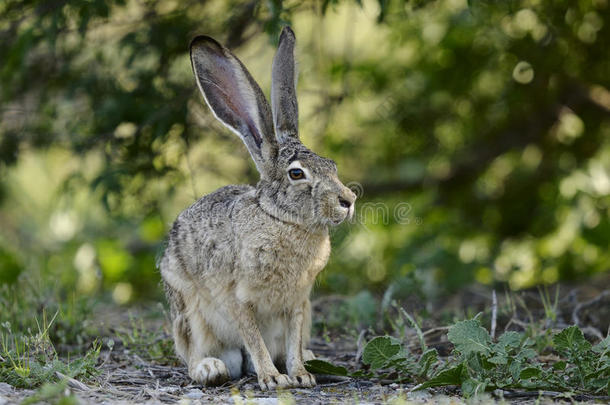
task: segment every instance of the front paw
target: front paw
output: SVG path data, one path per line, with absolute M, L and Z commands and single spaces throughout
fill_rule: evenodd
M 289 388 L 294 386 L 294 381 L 287 375 L 277 373 L 279 374 L 273 374 L 259 375 L 258 380 L 261 390 L 272 390 L 280 388 Z
M 312 374 L 307 372 L 308 371 L 303 370 L 302 372 L 292 375 L 293 380 L 296 382 L 296 386 L 298 387 L 307 388 L 311 388 L 315 386 L 316 382 L 315 378 Z

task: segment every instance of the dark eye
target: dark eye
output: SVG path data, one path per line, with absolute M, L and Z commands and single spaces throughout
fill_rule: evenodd
M 296 168 L 292 169 L 291 168 L 288 172 L 289 175 L 292 180 L 300 180 L 305 178 L 305 174 L 303 170 Z

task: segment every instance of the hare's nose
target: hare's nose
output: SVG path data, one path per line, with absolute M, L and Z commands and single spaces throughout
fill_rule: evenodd
M 352 204 L 353 203 L 341 197 L 338 197 L 339 203 L 341 207 L 349 209 L 351 206 Z

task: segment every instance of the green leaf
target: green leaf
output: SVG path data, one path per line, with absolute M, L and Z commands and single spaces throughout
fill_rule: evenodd
M 453 385 L 460 386 L 465 379 L 466 375 L 465 367 L 463 363 L 460 364 L 452 368 L 443 371 L 434 377 L 425 382 L 415 389 L 418 390 L 433 387 Z
M 511 331 L 503 334 L 498 338 L 498 342 L 496 343 L 496 347 L 506 350 L 509 348 L 519 348 L 521 340 L 521 335 L 517 332 Z
M 428 349 L 423 353 L 418 362 L 418 375 L 422 377 L 426 377 L 429 369 L 433 364 L 437 362 L 438 358 L 438 354 L 436 349 Z
M 478 320 L 468 320 L 458 322 L 449 328 L 448 338 L 455 346 L 456 350 L 466 357 L 472 354 L 479 353 L 489 355 L 491 350 L 491 338 L 489 334 L 485 329 L 481 327 Z
M 533 349 L 529 348 L 525 348 L 520 351 L 515 357 L 521 360 L 524 359 L 529 359 L 533 358 L 537 356 L 537 352 Z
M 534 377 L 539 377 L 541 373 L 541 369 L 534 367 L 528 367 L 521 370 L 520 375 L 519 374 L 520 379 L 526 379 L 524 380 L 530 379 Z
M 555 348 L 562 354 L 576 356 L 585 352 L 591 348 L 591 344 L 585 339 L 581 330 L 576 326 L 571 326 L 556 334 L 553 338 L 553 343 L 555 344 Z
M 331 363 L 321 360 L 316 359 L 305 362 L 305 367 L 308 372 L 315 374 L 335 375 L 342 376 L 346 376 L 349 374 L 348 370 L 344 367 L 335 365 Z
M 477 372 L 487 372 L 485 371 L 496 369 L 497 365 L 491 362 L 484 356 L 479 356 L 476 357 L 474 356 L 468 359 L 468 365 L 472 365 L 472 369 Z
M 597 353 L 602 353 L 610 351 L 610 335 L 604 339 L 594 346 L 593 346 L 592 350 Z
M 486 360 L 497 365 L 503 365 L 507 364 L 508 360 L 507 356 L 505 355 L 501 355 L 501 354 L 489 358 L 489 359 Z
M 377 369 L 382 367 L 387 364 L 388 361 L 399 352 L 401 347 L 397 340 L 387 336 L 382 337 L 377 337 L 367 343 L 364 349 L 362 359 L 363 363 L 369 365 L 373 369 Z
M 566 369 L 567 363 L 564 361 L 558 361 L 552 365 L 552 367 L 554 370 L 561 371 Z
M 486 383 L 477 380 L 472 378 L 467 378 L 461 385 L 462 393 L 466 398 L 474 396 L 480 394 L 484 392 L 486 387 Z
M 590 373 L 585 376 L 586 379 L 593 379 L 602 376 L 607 375 L 610 379 L 610 364 L 607 365 L 599 368 Z
M 508 370 L 509 372 L 512 377 L 513 381 L 518 381 L 520 376 L 520 373 L 522 369 L 522 363 L 517 361 L 514 361 L 509 365 Z

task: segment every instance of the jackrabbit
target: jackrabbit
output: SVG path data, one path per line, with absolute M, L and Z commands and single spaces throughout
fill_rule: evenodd
M 190 51 L 192 66 L 199 89 L 216 118 L 243 140 L 260 173 L 258 185 L 229 185 L 203 197 L 179 215 L 171 229 L 166 250 L 160 262 L 160 268 L 171 310 L 176 351 L 186 363 L 191 379 L 206 385 L 218 384 L 247 372 L 256 372 L 261 389 L 298 386 L 309 387 L 316 385 L 314 377 L 304 369 L 303 362 L 314 357 L 306 347 L 309 341 L 311 322 L 309 295 L 316 276 L 326 264 L 330 253 L 328 226 L 340 223 L 353 215 L 356 195 L 339 181 L 335 163 L 312 152 L 299 141 L 294 50 L 296 37 L 290 27 L 284 27 L 272 67 L 271 109 L 260 88 L 243 65 L 232 53 L 210 37 L 198 36 L 191 42 Z

